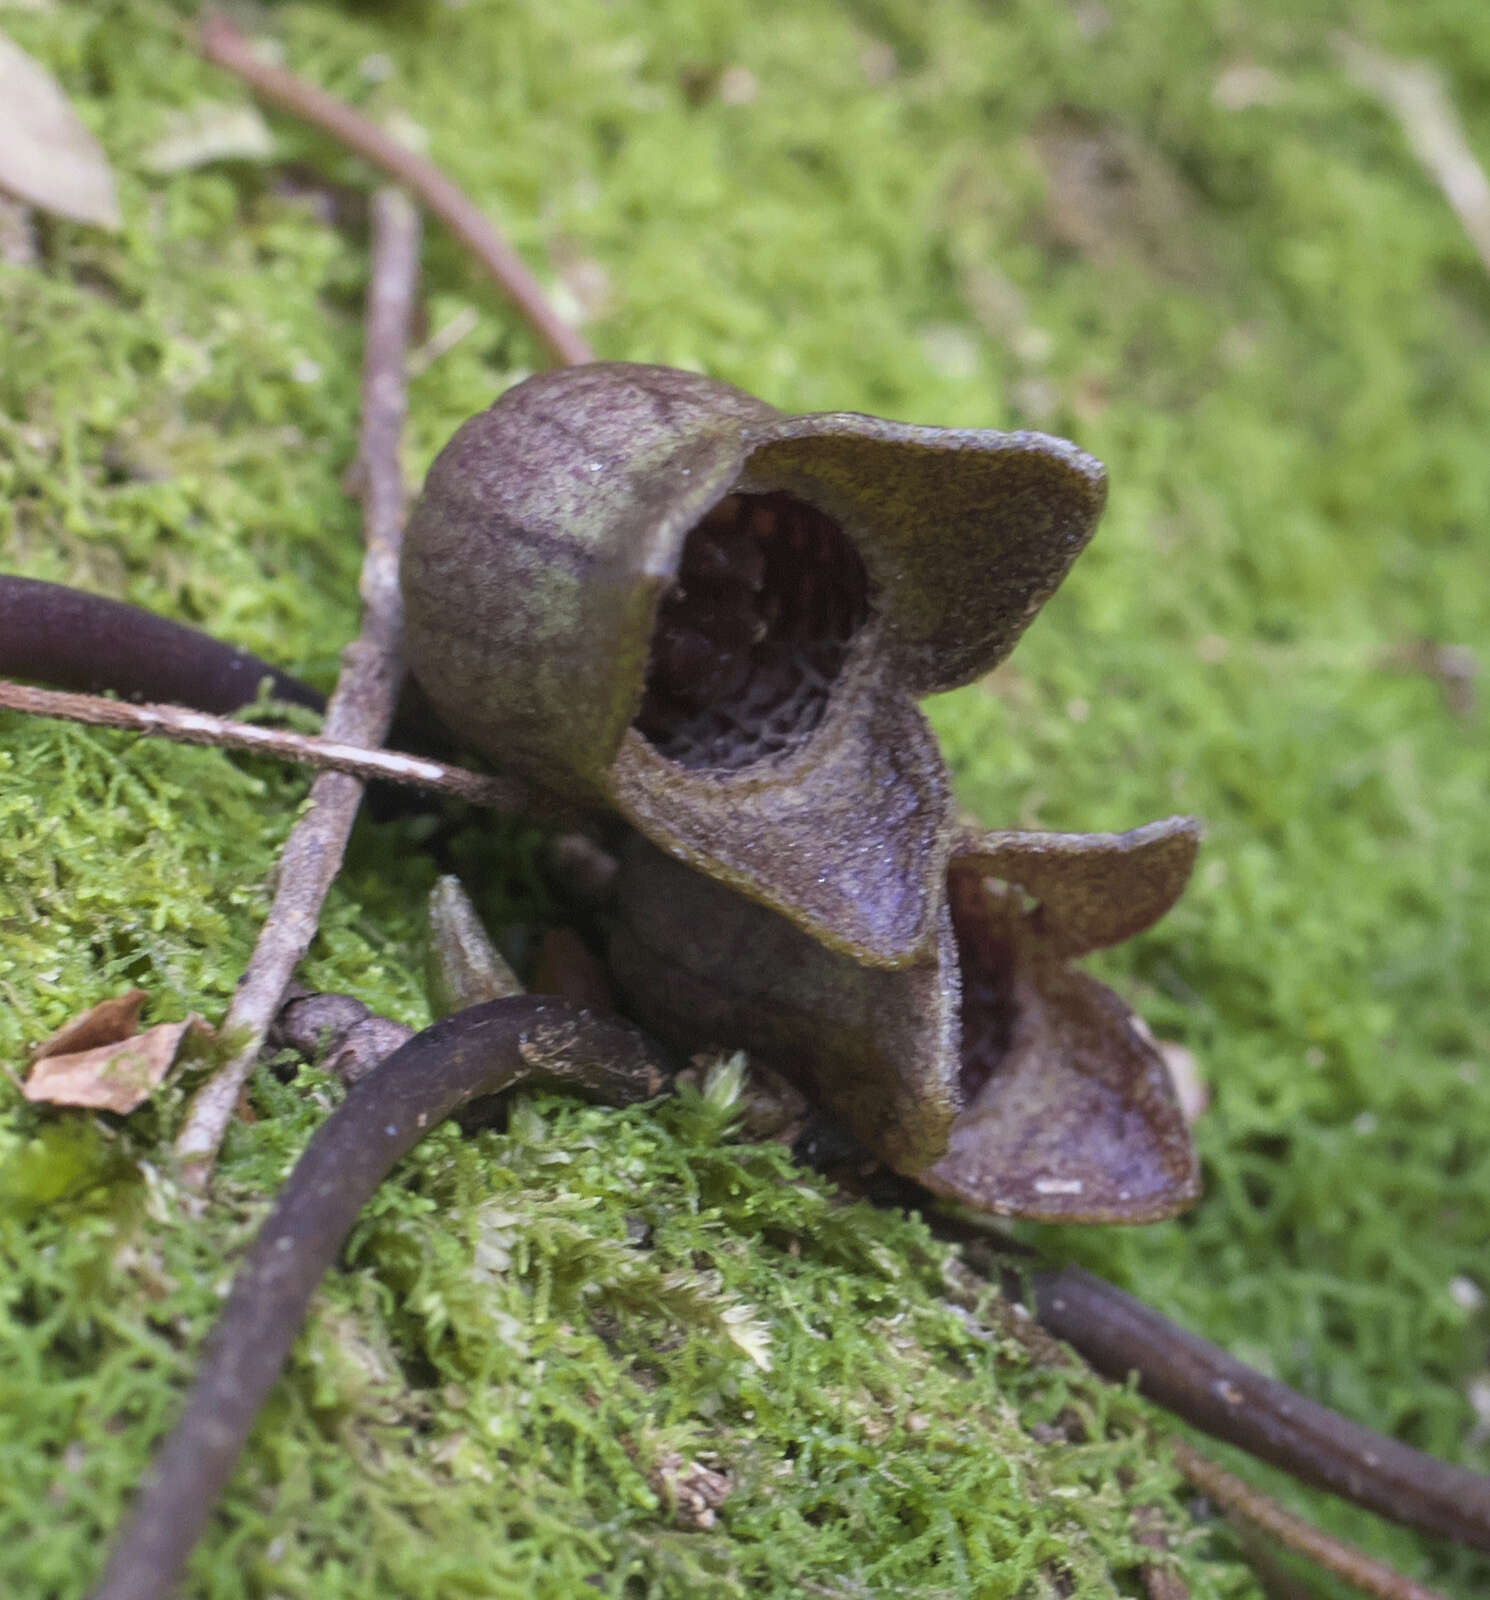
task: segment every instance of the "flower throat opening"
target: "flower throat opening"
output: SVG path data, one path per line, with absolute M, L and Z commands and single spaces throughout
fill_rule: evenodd
M 728 495 L 686 537 L 676 582 L 659 609 L 643 703 L 634 725 L 663 756 L 687 768 L 736 770 L 789 751 L 819 724 L 854 637 L 869 616 L 869 581 L 860 556 L 840 527 L 827 515 L 783 492 Z

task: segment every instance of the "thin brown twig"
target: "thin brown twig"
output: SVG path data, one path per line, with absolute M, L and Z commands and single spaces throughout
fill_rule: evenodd
M 1397 118 L 1418 161 L 1441 190 L 1457 217 L 1486 270 L 1490 273 L 1490 178 L 1476 157 L 1440 73 L 1429 63 L 1397 60 L 1343 33 L 1335 39 L 1336 50 L 1357 82 L 1381 99 Z
M 1154 1433 L 1155 1444 L 1171 1449 L 1176 1467 L 1189 1481 L 1229 1511 L 1266 1531 L 1270 1537 L 1380 1600 L 1445 1600 L 1444 1596 L 1329 1535 L 1231 1474 L 1183 1439 Z M 1081 1366 L 1077 1353 L 1062 1340 L 1071 1336 L 1061 1327 L 1061 1339 L 1054 1338 L 1047 1326 L 1036 1320 L 1026 1307 L 999 1290 L 997 1271 L 991 1280 L 980 1262 L 979 1266 L 956 1264 L 949 1276 L 950 1299 L 990 1321 L 999 1333 L 1020 1343 L 1036 1366 L 1060 1368 Z M 980 1257 L 983 1248 L 977 1244 L 972 1253 Z M 1170 1324 L 1173 1333 L 1184 1333 Z
M 1446 1600 L 1441 1594 L 1323 1531 L 1217 1464 L 1182 1438 L 1174 1437 L 1167 1441 L 1176 1467 L 1192 1485 L 1229 1512 L 1255 1526 L 1286 1547 L 1305 1556 L 1377 1600 Z
M 1120 1382 L 1137 1373 L 1141 1392 L 1194 1426 L 1283 1469 L 1300 1480 L 1324 1488 L 1397 1522 L 1490 1552 L 1490 1477 L 1440 1460 L 1351 1420 L 1252 1368 L 1113 1285 L 1079 1267 L 1068 1266 L 1056 1272 L 1037 1272 L 1032 1280 L 1041 1325 L 1074 1346 L 1097 1370 Z
M 511 245 L 459 187 L 433 163 L 400 144 L 345 103 L 288 71 L 259 60 L 249 40 L 222 16 L 208 16 L 201 25 L 200 46 L 205 58 L 238 76 L 266 101 L 331 135 L 406 188 L 480 260 L 538 338 L 561 366 L 592 362 L 596 356 L 582 336 L 560 319 L 542 288 Z
M 1319 1600 L 1317 1586 L 1310 1573 L 1299 1570 L 1291 1553 L 1262 1530 L 1237 1517 L 1234 1531 L 1246 1561 L 1259 1585 L 1266 1600 Z
M 365 609 L 361 634 L 343 653 L 341 675 L 328 704 L 324 733 L 332 742 L 376 748 L 388 733 L 404 673 L 402 603 L 396 575 L 405 499 L 398 448 L 405 410 L 404 364 L 418 275 L 420 228 L 418 213 L 402 193 L 389 189 L 375 195 L 357 469 L 367 548 L 360 582 Z M 297 821 L 282 851 L 274 900 L 222 1028 L 237 1046 L 235 1055 L 196 1093 L 175 1146 L 185 1184 L 199 1190 L 205 1182 L 247 1079 L 293 973 L 315 936 L 322 906 L 339 867 L 364 789 L 363 781 L 343 772 L 325 772 L 312 785 L 309 810 Z
M 156 704 L 138 705 L 95 696 L 39 688 L 0 680 L 0 710 L 14 710 L 30 715 L 108 727 L 187 744 L 252 752 L 330 772 L 349 774 L 363 781 L 382 781 L 448 795 L 506 813 L 537 810 L 539 803 L 534 794 L 513 780 L 483 774 L 425 757 L 373 748 L 233 720 L 183 706 Z

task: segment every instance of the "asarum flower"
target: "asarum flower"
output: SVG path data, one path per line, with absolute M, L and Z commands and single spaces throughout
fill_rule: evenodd
M 1071 965 L 1072 959 L 1140 933 L 1174 904 L 1193 867 L 1200 829 L 1189 818 L 1172 818 L 1119 835 L 965 831 L 951 839 L 932 952 L 895 970 L 873 970 L 830 950 L 781 917 L 634 838 L 622 858 L 610 944 L 611 969 L 630 1011 L 657 1035 L 695 1049 L 706 1043 L 746 1048 L 794 1079 L 842 1118 L 871 1152 L 935 1192 L 986 1211 L 1051 1221 L 1143 1222 L 1174 1214 L 1199 1195 L 1196 1155 L 1166 1067 L 1143 1023 L 1112 990 Z
M 726 384 L 680 370 L 598 363 L 531 377 L 461 428 L 433 465 L 407 534 L 402 574 L 411 669 L 445 723 L 502 764 L 579 803 L 618 812 L 662 850 L 787 920 L 814 942 L 875 971 L 941 960 L 951 836 L 949 783 L 938 747 L 914 700 L 975 679 L 1004 657 L 1090 537 L 1106 496 L 1101 464 L 1069 443 L 1037 434 L 922 428 L 849 413 L 789 416 Z

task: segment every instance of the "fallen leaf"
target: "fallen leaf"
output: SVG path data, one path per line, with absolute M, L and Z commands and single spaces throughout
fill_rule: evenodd
M 1212 84 L 1211 95 L 1212 103 L 1224 110 L 1236 113 L 1254 107 L 1279 104 L 1288 98 L 1289 88 L 1276 74 L 1266 67 L 1238 60 L 1226 66 Z
M 611 276 L 602 262 L 581 252 L 566 242 L 559 242 L 553 250 L 559 281 L 571 302 L 578 321 L 581 325 L 609 316 L 616 308 L 617 298 Z
M 135 989 L 101 1002 L 65 1023 L 32 1052 L 32 1064 L 46 1058 L 89 1050 L 128 1039 L 138 1031 L 139 1014 L 148 994 L 143 989 Z
M 0 31 L 0 189 L 35 207 L 77 221 L 117 230 L 121 221 L 113 172 L 101 147 L 79 118 L 54 78 L 5 34 Z
M 1209 1107 L 1211 1096 L 1210 1087 L 1201 1071 L 1197 1057 L 1186 1047 L 1174 1041 L 1159 1039 L 1154 1042 L 1169 1072 L 1182 1113 L 1189 1124 L 1193 1126 Z
M 188 1034 L 208 1027 L 195 1013 L 180 1022 L 161 1024 L 131 1038 L 72 1053 L 51 1055 L 38 1060 L 22 1089 L 29 1101 L 108 1110 L 124 1114 L 138 1108 L 163 1081 Z
M 164 133 L 142 156 L 142 165 L 152 173 L 165 174 L 189 169 L 223 160 L 267 161 L 275 154 L 272 134 L 262 114 L 253 105 L 209 102 L 167 116 Z
M 715 1512 L 730 1495 L 733 1485 L 728 1470 L 721 1470 L 716 1456 L 710 1451 L 706 1461 L 686 1459 L 674 1450 L 664 1454 L 648 1476 L 649 1484 L 671 1510 L 677 1527 L 692 1531 L 708 1531 L 716 1525 Z
M 32 210 L 23 203 L 0 194 L 0 261 L 7 265 L 20 267 L 35 266 L 39 257 Z

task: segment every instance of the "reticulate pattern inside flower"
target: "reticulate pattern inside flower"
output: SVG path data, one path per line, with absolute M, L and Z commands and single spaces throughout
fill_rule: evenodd
M 681 554 L 677 580 L 659 608 L 643 702 L 635 726 L 661 754 L 687 768 L 736 770 L 790 751 L 820 723 L 854 638 L 870 615 L 869 576 L 851 541 L 830 517 L 787 493 L 729 494 L 690 531 Z

